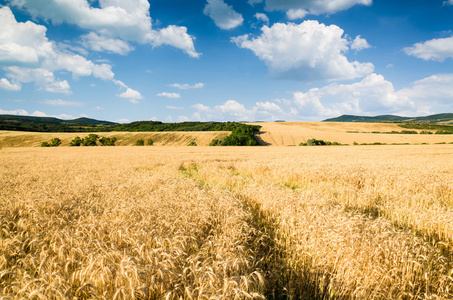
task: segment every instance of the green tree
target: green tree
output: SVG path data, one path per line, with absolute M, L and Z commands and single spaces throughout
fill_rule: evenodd
M 109 138 L 103 137 L 99 139 L 99 141 L 101 144 L 101 146 L 115 146 L 115 141 L 116 143 L 117 139 L 116 137 Z
M 222 140 L 216 139 L 214 139 L 210 142 L 209 146 L 220 146 L 222 144 Z
M 327 144 L 324 140 L 310 139 L 306 141 L 309 146 L 316 146 L 323 145 L 327 145 Z
M 233 129 L 231 134 L 225 138 L 223 142 L 222 141 L 222 145 L 233 146 L 256 146 L 259 144 L 258 143 L 255 138 L 254 133 L 255 131 L 260 130 L 259 129 L 253 126 L 243 125 L 243 124 Z
M 82 145 L 85 146 L 97 146 L 97 143 L 96 143 L 99 138 L 100 137 L 96 134 L 89 134 L 89 135 L 82 139 Z
M 144 146 L 144 140 L 142 139 L 140 139 L 136 141 L 135 146 Z
M 187 146 L 197 146 L 197 143 L 195 141 L 191 141 Z
M 152 139 L 150 137 L 147 141 L 147 146 L 152 146 L 154 143 Z
M 59 147 L 57 146 L 61 145 L 61 140 L 59 138 L 55 138 L 51 140 L 50 146 L 53 147 Z
M 42 142 L 41 145 L 41 147 L 50 147 L 50 144 L 47 142 Z
M 70 142 L 69 146 L 80 146 L 82 143 L 82 139 L 78 136 L 77 136 Z

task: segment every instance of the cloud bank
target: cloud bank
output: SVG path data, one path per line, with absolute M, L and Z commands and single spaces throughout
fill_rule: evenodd
M 313 88 L 305 92 L 297 91 L 292 93 L 292 97 L 288 99 L 275 99 L 271 101 L 264 101 L 256 102 L 252 107 L 248 108 L 243 104 L 235 100 L 229 100 L 220 105 L 212 107 L 199 103 L 192 106 L 196 113 L 197 119 L 208 120 L 216 119 L 221 120 L 254 121 L 258 120 L 269 121 L 280 119 L 291 121 L 309 120 L 316 121 L 345 114 L 365 115 L 394 114 L 406 116 L 425 115 L 440 112 L 453 110 L 453 104 L 450 97 L 453 93 L 453 74 L 438 74 L 416 81 L 409 87 L 396 91 L 393 84 L 380 75 L 372 73 L 361 80 L 351 84 L 344 84 L 332 83 L 320 88 Z

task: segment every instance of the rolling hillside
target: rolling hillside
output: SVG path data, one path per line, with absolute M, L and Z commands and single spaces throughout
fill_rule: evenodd
M 420 144 L 425 143 L 429 144 L 442 143 L 449 143 L 453 142 L 453 135 L 417 134 L 393 134 L 371 133 L 374 132 L 386 132 L 397 131 L 399 132 L 405 129 L 398 126 L 400 124 L 389 123 L 331 122 L 279 122 L 277 123 L 256 123 L 262 126 L 260 132 L 257 136 L 261 145 L 276 146 L 285 146 L 298 145 L 302 142 L 306 142 L 309 139 L 320 139 L 333 142 L 335 141 L 342 144 L 365 143 L 383 143 L 390 144 L 399 143 Z M 418 133 L 422 130 L 416 130 Z
M 118 132 L 98 133 L 99 136 L 108 137 L 115 137 L 118 139 L 115 145 L 120 146 L 133 146 L 138 139 L 145 140 L 151 138 L 154 142 L 154 146 L 186 146 L 189 142 L 194 141 L 196 142 L 198 146 L 208 146 L 213 139 L 222 139 L 231 133 L 230 132 L 222 131 L 218 131 L 214 132 Z M 47 142 L 56 137 L 60 138 L 62 142 L 61 146 L 69 146 L 69 142 L 77 136 L 83 137 L 88 135 L 90 133 L 41 133 L 29 132 L 7 131 L 0 131 L 0 147 L 40 147 L 42 142 Z
M 256 136 L 261 145 L 272 146 L 296 146 L 312 138 L 352 145 L 355 142 L 361 144 L 383 143 L 390 144 L 420 144 L 453 143 L 453 134 L 386 134 L 382 132 L 402 131 L 407 129 L 398 126 L 402 124 L 394 123 L 329 122 L 277 122 L 263 123 L 248 123 L 252 125 L 259 125 L 263 127 Z M 191 132 L 114 132 L 96 133 L 100 136 L 111 137 L 117 137 L 116 146 L 132 146 L 139 139 L 153 139 L 155 146 L 186 146 L 189 142 L 194 141 L 200 146 L 208 146 L 213 139 L 222 139 L 231 133 L 228 131 L 213 131 Z M 71 140 L 77 136 L 84 137 L 90 133 L 50 133 L 7 131 L 0 131 L 0 147 L 39 147 L 42 142 L 49 141 L 56 136 L 62 140 L 62 146 L 68 146 Z M 414 130 L 420 132 L 423 130 Z

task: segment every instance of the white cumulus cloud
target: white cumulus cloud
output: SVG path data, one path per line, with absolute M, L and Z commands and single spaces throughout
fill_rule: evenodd
M 299 91 L 293 92 L 291 99 L 276 99 L 272 101 L 264 101 L 256 102 L 254 106 L 249 107 L 235 100 L 229 100 L 220 105 L 212 107 L 200 103 L 192 106 L 197 112 L 202 120 L 234 120 L 238 121 L 251 120 L 273 121 L 279 119 L 299 121 L 304 120 L 320 121 L 324 119 L 345 114 L 364 115 L 372 115 L 393 114 L 407 116 L 415 116 L 453 111 L 453 104 L 450 97 L 453 93 L 453 74 L 437 74 L 414 82 L 408 87 L 396 91 L 393 84 L 381 75 L 372 73 L 361 80 L 351 84 L 344 84 L 332 83 L 320 88 L 312 88 L 305 92 Z
M 116 85 L 120 87 L 120 88 L 123 92 L 117 96 L 121 98 L 129 99 L 130 102 L 136 104 L 134 103 L 138 103 L 138 100 L 143 99 L 141 93 L 135 90 L 130 88 L 120 80 L 113 79 L 112 82 Z
M 79 102 L 66 101 L 64 100 L 58 99 L 56 100 L 45 100 L 43 103 L 47 105 L 56 106 L 77 107 L 79 107 L 83 106 L 83 103 Z
M 453 74 L 438 74 L 416 81 L 409 87 L 399 90 L 395 90 L 393 84 L 385 79 L 382 75 L 370 74 L 359 82 L 351 84 L 338 84 L 334 83 L 321 88 L 315 88 L 305 92 L 294 92 L 292 101 L 297 107 L 299 112 L 298 116 L 309 118 L 314 116 L 317 121 L 328 117 L 337 116 L 344 114 L 359 114 L 370 115 L 393 114 L 411 116 L 433 113 L 434 112 L 439 113 L 453 110 L 453 104 L 450 99 L 453 92 Z
M 453 58 L 453 35 L 452 37 L 444 38 L 434 39 L 421 43 L 417 43 L 410 47 L 404 48 L 404 51 L 408 54 L 424 60 L 432 60 L 442 62 L 448 58 Z
M 404 99 L 397 96 L 392 83 L 384 79 L 383 75 L 371 74 L 359 82 L 351 84 L 338 84 L 334 83 L 321 88 L 314 88 L 305 93 L 301 92 L 294 93 L 294 102 L 298 107 L 301 114 L 305 116 L 334 116 L 344 114 L 374 114 L 393 113 L 406 110 L 415 110 L 415 103 L 409 99 Z
M 27 11 L 34 17 L 50 21 L 55 24 L 64 23 L 73 24 L 81 28 L 95 32 L 104 39 L 113 39 L 118 38 L 125 41 L 132 41 L 143 44 L 150 44 L 154 46 L 159 46 L 163 44 L 169 45 L 180 49 L 193 57 L 197 57 L 200 55 L 194 50 L 193 37 L 187 34 L 187 28 L 171 25 L 165 29 L 159 30 L 152 29 L 152 21 L 149 10 L 151 6 L 147 0 L 99 0 L 99 8 L 91 6 L 91 2 L 84 0 L 10 0 L 10 4 Z M 113 50 L 100 45 L 96 48 L 109 51 Z M 175 42 L 173 35 L 184 41 L 180 43 Z M 125 44 L 119 45 L 124 52 Z M 119 50 L 115 46 L 114 50 Z M 118 44 L 118 40 L 114 43 Z
M 141 93 L 137 91 L 130 88 L 127 88 L 126 91 L 125 91 L 118 96 L 118 97 L 123 98 L 129 99 L 131 103 L 137 103 L 137 99 L 138 100 L 142 99 L 142 97 Z
M 309 13 L 307 10 L 303 9 L 291 9 L 287 10 L 286 14 L 289 20 L 303 19 Z
M 203 83 L 197 83 L 193 85 L 188 84 L 184 84 L 174 83 L 175 84 L 170 84 L 169 86 L 177 88 L 182 90 L 193 89 L 203 88 L 206 85 Z
M 124 41 L 120 39 L 109 38 L 105 36 L 101 36 L 91 31 L 90 33 L 82 36 L 82 43 L 85 47 L 95 51 L 102 52 L 108 52 L 123 55 L 127 54 L 131 51 L 135 49 Z
M 282 110 L 279 105 L 276 104 L 268 101 L 264 102 L 256 102 L 256 107 L 255 105 L 256 110 L 260 111 L 277 112 L 282 112 Z
M 250 108 L 248 108 L 243 104 L 235 100 L 226 100 L 223 104 L 212 107 L 207 106 L 200 103 L 192 106 L 197 112 L 195 113 L 197 116 L 196 120 L 212 120 L 212 119 L 229 121 L 233 120 L 238 121 L 249 121 L 260 120 L 271 121 L 284 118 L 286 115 L 280 106 L 275 103 L 267 101 L 265 102 L 256 102 L 254 106 Z
M 57 92 L 70 93 L 70 88 L 69 83 L 65 80 L 59 80 L 55 78 L 55 72 L 62 71 L 70 71 L 75 78 L 83 76 L 92 76 L 105 80 L 112 80 L 114 75 L 109 64 L 96 64 L 82 56 L 71 52 L 66 49 L 61 49 L 53 42 L 48 40 L 46 34 L 47 30 L 44 26 L 36 24 L 30 21 L 24 23 L 17 22 L 10 8 L 3 6 L 0 10 L 0 22 L 2 29 L 0 36 L 0 65 L 3 65 L 9 80 L 14 80 L 14 84 L 33 82 L 37 85 L 38 89 L 50 92 Z
M 269 18 L 266 14 L 262 13 L 256 13 L 255 16 L 256 19 L 261 21 L 267 24 L 269 24 Z
M 344 53 L 348 51 L 350 42 L 343 36 L 344 31 L 336 25 L 327 26 L 316 21 L 305 21 L 300 24 L 290 24 L 276 23 L 271 27 L 263 26 L 261 35 L 255 38 L 245 35 L 237 37 L 232 39 L 239 47 L 252 50 L 257 57 L 265 62 L 269 69 L 271 74 L 276 77 L 310 81 L 322 79 L 331 80 L 348 80 L 363 77 L 373 72 L 375 66 L 370 63 L 349 62 Z
M 198 111 L 202 111 L 206 112 L 210 111 L 210 107 L 207 106 L 199 103 L 198 104 L 192 105 L 192 108 L 196 109 Z
M 204 9 L 204 14 L 212 18 L 217 26 L 222 29 L 227 30 L 235 28 L 242 25 L 244 19 L 241 14 L 237 13 L 231 6 L 227 4 L 222 0 L 207 0 L 207 3 Z
M 47 30 L 44 26 L 36 24 L 30 21 L 24 23 L 17 22 L 10 8 L 5 6 L 0 9 L 0 23 L 2 30 L 0 34 L 0 65 L 6 73 L 6 78 L 2 78 L 0 88 L 12 90 L 19 90 L 21 87 L 21 83 L 34 83 L 39 90 L 55 93 L 60 93 L 71 94 L 70 86 L 67 80 L 59 80 L 57 72 L 70 72 L 75 79 L 81 77 L 92 76 L 99 79 L 113 81 L 116 85 L 118 81 L 115 80 L 111 65 L 104 63 L 99 64 L 87 59 L 81 55 L 71 52 L 68 47 L 64 47 L 60 48 L 57 44 L 47 38 L 46 34 Z M 129 88 L 123 83 L 121 87 L 125 90 L 121 95 L 132 95 L 130 99 L 139 99 L 139 92 L 127 89 Z
M 5 6 L 5 7 L 0 8 L 0 26 L 1 30 L 0 39 L 0 65 L 7 66 L 17 65 L 26 66 L 38 66 L 42 60 L 50 56 L 54 55 L 54 48 L 52 43 L 48 41 L 46 34 L 47 28 L 29 21 L 24 23 L 17 22 L 10 8 Z
M 187 27 L 171 25 L 161 30 L 156 34 L 152 34 L 155 38 L 152 38 L 152 42 L 153 46 L 159 46 L 163 44 L 168 45 L 181 49 L 185 52 L 190 56 L 196 58 L 200 57 L 202 55 L 195 51 L 194 42 L 193 44 L 194 37 L 190 36 L 187 32 Z
M 11 83 L 8 79 L 4 78 L 1 78 L 0 81 L 0 89 L 2 89 L 8 91 L 20 91 L 22 88 L 21 84 L 17 83 Z
M 4 110 L 0 109 L 0 114 L 13 115 L 21 115 L 26 116 L 30 114 L 26 111 L 22 109 L 12 110 Z
M 359 34 L 354 40 L 351 45 L 351 49 L 358 51 L 365 49 L 367 49 L 371 47 L 365 39 L 361 38 L 361 37 Z
M 157 96 L 162 97 L 177 99 L 175 98 L 181 98 L 181 95 L 178 93 L 174 93 L 162 92 L 158 94 L 157 95 Z
M 409 99 L 417 104 L 417 106 L 424 107 L 428 107 L 437 112 L 447 112 L 453 110 L 453 104 L 452 100 L 453 90 L 453 74 L 436 74 L 414 82 L 411 87 L 402 89 L 397 92 L 397 96 L 402 99 Z
M 53 117 L 63 119 L 74 119 L 75 117 L 71 115 L 66 114 L 54 115 L 49 115 L 43 112 L 39 111 L 35 111 L 31 113 L 23 109 L 9 110 L 4 110 L 0 109 L 0 114 L 16 115 L 25 116 L 45 117 Z M 80 117 L 86 117 L 86 115 L 80 115 Z
M 12 66 L 4 68 L 7 72 L 6 76 L 16 82 L 27 83 L 34 82 L 38 89 L 39 90 L 43 90 L 48 92 L 69 94 L 71 93 L 69 83 L 65 80 L 61 81 L 56 79 L 53 72 L 43 68 L 38 68 L 34 69 L 30 68 L 24 68 Z

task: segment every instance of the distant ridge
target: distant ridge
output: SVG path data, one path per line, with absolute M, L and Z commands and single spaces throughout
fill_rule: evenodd
M 109 132 L 113 131 L 122 132 L 152 132 L 175 131 L 232 131 L 236 128 L 245 126 L 249 130 L 258 131 L 261 126 L 253 125 L 247 125 L 236 122 L 193 122 L 169 123 L 164 123 L 160 121 L 137 121 L 129 123 L 117 123 L 86 118 L 85 117 L 72 120 L 62 120 L 57 118 L 49 117 L 15 116 L 17 115 L 0 115 L 0 130 L 9 131 L 47 132 Z
M 344 115 L 334 118 L 327 119 L 321 122 L 355 122 L 378 123 L 428 123 L 432 124 L 439 123 L 453 123 L 453 113 L 445 113 L 441 114 L 436 114 L 428 116 L 418 117 L 404 117 L 392 115 L 383 115 L 371 117 L 367 116 Z
M 64 120 L 52 117 L 39 117 L 31 116 L 9 115 L 0 115 L 0 122 L 4 122 L 19 123 L 26 121 L 28 122 L 39 123 L 69 124 L 74 125 L 74 124 L 82 126 L 91 125 L 114 125 L 119 123 L 107 121 L 102 121 L 83 117 L 71 120 Z

